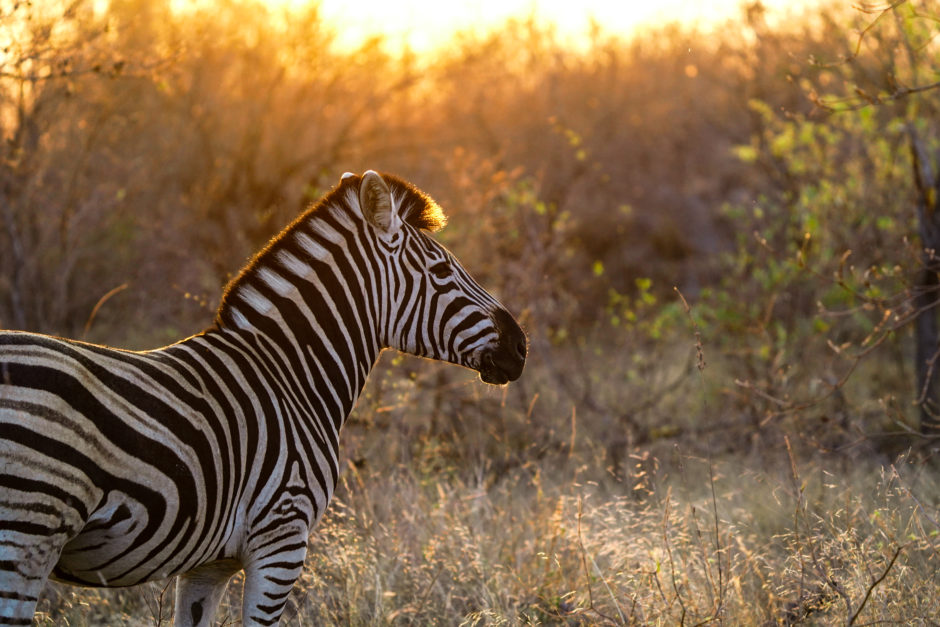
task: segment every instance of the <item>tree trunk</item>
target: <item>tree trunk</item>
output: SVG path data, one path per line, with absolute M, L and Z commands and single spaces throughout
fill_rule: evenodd
M 924 147 L 913 127 L 909 124 L 908 129 L 910 140 L 914 181 L 918 193 L 917 204 L 918 223 L 923 251 L 923 267 L 920 272 L 915 287 L 914 304 L 916 313 L 915 330 L 915 368 L 917 383 L 917 397 L 920 408 L 920 429 L 922 433 L 940 435 L 940 391 L 938 385 L 940 366 L 940 338 L 938 334 L 937 307 L 940 302 L 940 213 L 937 206 L 940 193 L 940 177 L 934 170 Z
M 920 407 L 920 428 L 923 433 L 940 433 L 940 405 L 938 405 L 938 371 L 940 367 L 937 316 L 936 307 L 939 282 L 936 267 L 936 260 L 931 259 L 930 251 L 926 251 L 924 257 L 925 266 L 920 273 L 916 287 L 915 306 L 918 312 L 915 324 L 915 358 L 918 400 Z

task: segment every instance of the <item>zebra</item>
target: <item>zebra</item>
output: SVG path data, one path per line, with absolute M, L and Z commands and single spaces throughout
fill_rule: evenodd
M 398 177 L 369 170 L 361 175 L 346 173 L 335 187 L 267 244 L 225 288 L 213 326 L 166 348 L 136 352 L 21 331 L 0 331 L 0 625 L 29 625 L 47 578 L 82 586 L 119 587 L 177 576 L 174 625 L 210 625 L 230 577 L 244 569 L 243 625 L 277 625 L 304 562 L 308 538 L 331 499 L 339 474 L 339 433 L 382 349 L 389 348 L 474 369 L 484 382 L 501 385 L 520 377 L 526 360 L 527 338 L 515 319 L 463 269 L 453 255 L 430 235 L 446 222 L 441 208 L 427 195 Z

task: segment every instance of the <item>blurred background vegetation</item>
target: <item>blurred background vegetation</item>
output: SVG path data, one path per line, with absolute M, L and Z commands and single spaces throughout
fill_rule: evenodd
M 441 203 L 451 220 L 439 237 L 521 320 L 530 337 L 530 360 L 522 380 L 495 392 L 461 370 L 385 354 L 345 432 L 346 469 L 336 505 L 313 539 L 316 558 L 295 605 L 298 623 L 466 622 L 470 624 L 558 622 L 791 624 L 821 615 L 826 620 L 934 620 L 938 613 L 938 503 L 936 382 L 940 171 L 940 6 L 933 2 L 823 3 L 787 19 L 771 19 L 760 2 L 743 4 L 738 15 L 717 27 L 665 24 L 625 37 L 596 26 L 583 46 L 573 47 L 548 23 L 519 17 L 486 32 L 465 32 L 432 54 L 392 53 L 378 37 L 352 49 L 335 45 L 337 33 L 314 5 L 288 13 L 250 0 L 221 0 L 180 11 L 164 0 L 46 1 L 0 3 L 0 327 L 33 330 L 142 350 L 174 341 L 210 325 L 223 285 L 262 244 L 348 171 L 384 170 L 410 179 Z M 51 587 L 46 620 L 96 624 L 95 606 L 120 607 L 134 599 Z M 157 624 L 167 618 L 158 589 L 145 605 Z

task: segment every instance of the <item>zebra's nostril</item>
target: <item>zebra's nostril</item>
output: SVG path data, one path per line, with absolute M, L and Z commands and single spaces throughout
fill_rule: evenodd
M 521 328 L 512 316 L 504 309 L 500 308 L 495 311 L 494 318 L 500 338 L 500 345 L 507 354 L 513 358 L 517 358 L 520 362 L 524 362 L 527 354 L 527 340 L 525 335 Z

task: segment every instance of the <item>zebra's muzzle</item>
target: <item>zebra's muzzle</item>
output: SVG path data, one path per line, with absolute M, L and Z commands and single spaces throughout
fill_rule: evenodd
M 524 332 L 511 315 L 505 309 L 497 309 L 494 314 L 494 320 L 499 336 L 498 342 L 495 347 L 484 349 L 480 362 L 480 377 L 484 382 L 499 385 L 518 379 L 521 375 L 525 364 L 527 352 L 527 340 Z

